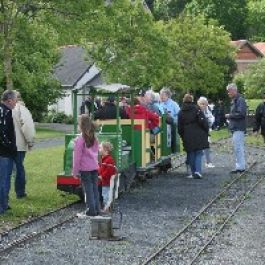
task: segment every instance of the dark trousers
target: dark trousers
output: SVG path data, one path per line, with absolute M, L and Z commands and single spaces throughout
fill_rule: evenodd
M 96 171 L 87 171 L 81 172 L 81 181 L 85 194 L 85 198 L 87 210 L 86 213 L 90 216 L 94 216 L 98 215 L 100 211 L 99 196 L 97 183 L 98 181 L 98 171 L 94 170 Z
M 14 163 L 13 163 L 11 164 L 10 165 L 9 171 L 10 173 L 8 177 L 6 185 L 7 193 L 8 194 L 9 194 L 11 183 L 11 176 L 13 168 L 13 165 L 15 164 L 16 168 L 15 187 L 16 196 L 19 198 L 25 196 L 25 189 L 26 181 L 24 165 L 24 161 L 26 152 L 24 151 L 18 151 L 16 155 L 13 159 Z

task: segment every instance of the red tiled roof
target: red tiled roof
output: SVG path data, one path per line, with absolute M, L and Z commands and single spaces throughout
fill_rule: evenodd
M 234 40 L 236 41 L 231 41 L 231 44 L 237 48 L 239 50 L 245 46 L 246 44 L 257 56 L 262 57 L 264 56 L 264 53 L 253 44 L 247 40 Z
M 265 55 L 265 42 L 259 42 L 257 43 L 252 44 L 261 52 Z

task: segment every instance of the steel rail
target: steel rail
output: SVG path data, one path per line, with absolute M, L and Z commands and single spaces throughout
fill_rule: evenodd
M 76 218 L 78 217 L 75 215 L 74 215 L 61 222 L 51 226 L 41 231 L 37 232 L 32 232 L 32 233 L 12 242 L 2 249 L 0 251 L 0 257 L 1 257 L 5 254 L 9 253 L 10 252 L 15 248 L 21 245 L 26 243 L 31 240 L 34 239 L 38 238 L 44 234 L 46 234 L 52 231 L 57 228 L 61 227 L 63 225 L 70 222 Z
M 146 265 L 148 264 L 165 249 L 173 242 L 185 232 L 207 209 L 225 193 L 233 184 L 239 180 L 250 170 L 257 164 L 257 161 L 254 161 L 247 170 L 238 176 L 233 179 L 229 184 L 225 186 L 223 190 L 219 193 L 211 200 L 209 202 L 206 206 L 204 206 L 196 216 L 182 229 L 171 239 L 165 244 L 162 246 L 155 252 L 144 261 L 141 265 Z
M 253 191 L 258 184 L 264 180 L 264 176 L 258 179 L 255 184 L 253 184 L 249 190 L 243 195 L 242 196 L 239 203 L 233 211 L 226 219 L 220 227 L 213 235 L 209 240 L 200 250 L 195 256 L 189 264 L 190 265 L 194 264 L 194 263 L 201 255 L 206 249 L 213 241 L 216 237 L 217 237 L 218 233 L 219 235 L 226 225 L 231 219 L 239 209 L 242 205 L 251 192 Z
M 60 208 L 55 209 L 44 214 L 27 220 L 16 226 L 11 228 L 11 229 L 5 231 L 1 233 L 0 234 L 0 238 L 2 238 L 8 236 L 8 234 L 25 226 L 31 224 L 35 222 L 37 222 L 46 217 L 60 211 L 71 207 L 80 203 L 81 203 L 81 200 L 79 200 L 64 206 Z

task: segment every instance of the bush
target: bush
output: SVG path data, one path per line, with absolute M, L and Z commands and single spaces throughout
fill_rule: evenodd
M 47 115 L 43 117 L 42 122 L 53 123 L 58 123 L 73 124 L 73 117 L 74 116 L 70 115 L 69 116 L 62 112 L 56 112 L 53 110 L 47 114 Z

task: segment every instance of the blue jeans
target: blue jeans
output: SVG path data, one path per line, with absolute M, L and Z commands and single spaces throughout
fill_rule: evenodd
M 244 144 L 245 133 L 242 131 L 236 131 L 232 133 L 232 139 L 234 151 L 236 163 L 235 168 L 237 170 L 245 170 L 246 167 L 245 162 Z
M 109 200 L 109 196 L 110 188 L 109 186 L 103 186 L 102 189 L 102 193 L 104 206 L 106 206 Z
M 188 152 L 187 155 L 188 164 L 189 164 L 191 169 L 191 173 L 194 174 L 196 172 L 201 174 L 202 170 L 202 162 L 203 150 L 198 150 L 196 151 Z
M 16 196 L 18 197 L 22 197 L 25 196 L 25 189 L 26 181 L 24 165 L 24 161 L 26 152 L 24 151 L 18 151 L 16 155 L 13 160 L 16 167 L 15 187 Z M 6 185 L 7 193 L 8 194 L 9 194 L 11 183 L 11 176 L 13 168 L 13 163 L 11 163 L 9 171 L 10 171 L 10 175 L 8 177 Z
M 99 197 L 97 182 L 98 182 L 98 171 L 96 170 L 94 171 L 87 171 L 81 172 L 81 181 L 83 189 L 85 193 L 87 211 L 87 215 L 91 216 L 95 216 L 99 214 L 100 210 Z
M 0 156 L 0 214 L 2 214 L 7 210 L 8 206 L 8 194 L 6 189 L 6 185 L 8 177 L 10 174 L 10 170 L 11 166 L 13 163 L 13 159 L 8 157 L 4 157 Z
M 203 151 L 205 156 L 205 160 L 207 164 L 212 163 L 210 155 L 210 148 L 206 148 L 208 149 L 204 149 L 204 151 Z

